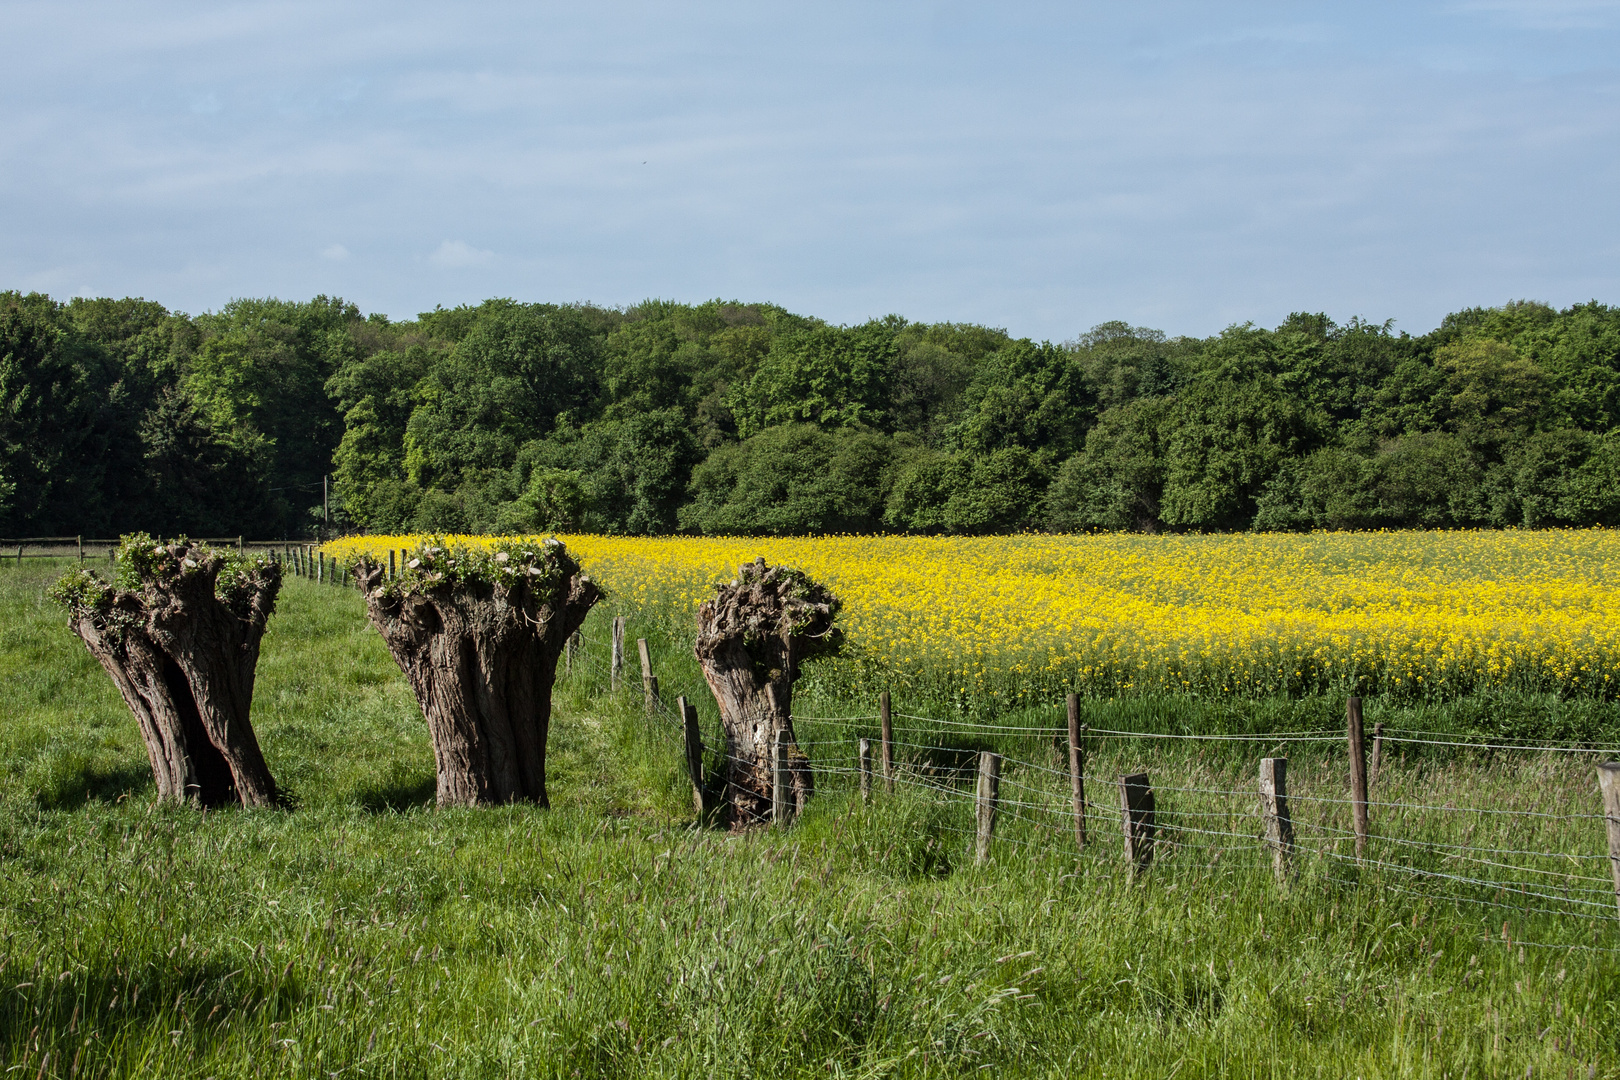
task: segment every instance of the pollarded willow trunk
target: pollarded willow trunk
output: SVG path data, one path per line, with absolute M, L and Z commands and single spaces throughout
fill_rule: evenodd
M 545 759 L 553 682 L 559 655 L 602 594 L 558 541 L 503 543 L 490 551 L 430 542 L 418 550 L 397 581 L 387 582 L 380 566 L 364 561 L 353 569 L 366 596 L 370 617 L 411 686 L 428 725 L 436 757 L 438 806 L 479 806 L 527 800 L 547 807 Z
M 278 802 L 278 790 L 261 752 L 249 720 L 260 644 L 281 585 L 280 567 L 269 559 L 245 560 L 182 541 L 159 543 L 144 534 L 126 538 L 120 550 L 120 588 L 81 568 L 67 575 L 53 588 L 53 595 L 69 609 L 74 630 L 112 678 L 142 730 L 160 799 L 212 807 L 238 802 L 247 806 L 272 806 Z
M 805 658 L 836 651 L 840 635 L 833 624 L 841 603 L 832 593 L 797 570 L 768 566 L 761 558 L 740 567 L 735 581 L 718 586 L 716 596 L 700 605 L 695 653 L 719 708 L 726 741 L 725 791 L 721 797 L 721 819 L 735 828 L 770 820 L 772 799 L 771 751 L 776 732 L 784 731 L 789 741 L 795 801 L 801 810 L 813 791 L 808 759 L 798 750 L 791 717 L 792 688 Z

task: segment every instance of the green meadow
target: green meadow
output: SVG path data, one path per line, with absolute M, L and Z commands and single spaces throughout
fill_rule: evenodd
M 896 703 L 934 721 L 897 720 L 902 783 L 863 804 L 854 781 L 855 740 L 876 734 L 873 704 L 819 695 L 810 676 L 798 732 L 819 767 L 818 794 L 798 823 L 734 834 L 696 827 L 675 725 L 644 710 L 637 673 L 617 692 L 607 684 L 607 606 L 592 615 L 576 670 L 560 679 L 550 738 L 551 809 L 434 810 L 432 750 L 415 704 L 352 591 L 288 580 L 260 661 L 253 720 L 269 766 L 292 799 L 285 811 L 159 809 L 135 721 L 43 591 L 62 566 L 0 566 L 0 1055 L 16 1077 L 414 1077 L 779 1076 L 1393 1077 L 1620 1076 L 1620 940 L 1591 755 L 1521 751 L 1490 754 L 1418 743 L 1386 746 L 1368 858 L 1351 855 L 1342 740 L 1300 741 L 1289 733 L 1340 732 L 1342 699 L 1087 701 L 1093 729 L 1253 734 L 1230 742 L 1097 738 L 1087 762 L 1095 805 L 1084 851 L 1069 832 L 1062 750 L 1052 737 L 953 722 L 944 703 Z M 1504 729 L 1597 740 L 1620 732 L 1612 702 L 1506 697 L 1396 710 L 1368 701 L 1368 722 L 1470 736 Z M 1300 844 L 1293 877 L 1279 885 L 1253 815 L 1257 758 L 1287 754 Z M 1154 777 L 1163 829 L 1152 868 L 1133 878 L 1123 864 L 1111 777 L 1142 767 Z M 715 715 L 677 629 L 629 610 L 630 637 L 649 636 L 665 697 L 690 696 L 712 729 Z M 992 858 L 974 863 L 968 762 L 982 748 L 1008 755 Z M 1057 725 L 1057 711 L 1001 717 L 1004 728 Z

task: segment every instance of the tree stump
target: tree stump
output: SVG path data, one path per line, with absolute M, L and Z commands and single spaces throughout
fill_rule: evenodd
M 525 801 L 547 806 L 545 756 L 555 670 L 567 642 L 603 594 L 556 540 L 539 543 L 510 541 L 487 550 L 428 541 L 407 560 L 397 581 L 386 581 L 382 567 L 367 560 L 354 567 L 371 619 L 410 684 L 429 728 L 436 758 L 438 806 L 480 806 Z
M 772 804 L 771 747 L 778 731 L 787 732 L 796 808 L 801 811 L 814 790 L 808 759 L 796 745 L 791 715 L 792 688 L 804 659 L 837 651 L 841 637 L 834 624 L 841 602 L 828 590 L 797 570 L 768 566 L 762 557 L 739 568 L 737 579 L 717 587 L 717 595 L 699 606 L 695 654 L 719 707 L 725 738 L 724 794 L 720 802 L 721 820 L 735 828 L 769 821 Z
M 160 544 L 142 533 L 125 538 L 119 553 L 118 584 L 106 583 L 93 572 L 77 568 L 55 584 L 51 595 L 69 609 L 72 627 L 114 681 L 141 728 L 161 800 L 213 807 L 238 802 L 246 806 L 273 806 L 279 801 L 276 785 L 264 761 L 249 718 L 261 639 L 281 586 L 280 566 L 267 558 L 248 559 L 182 540 Z

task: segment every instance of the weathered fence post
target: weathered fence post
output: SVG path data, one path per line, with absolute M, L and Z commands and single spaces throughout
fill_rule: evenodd
M 659 694 L 657 677 L 653 673 L 649 649 L 646 639 L 637 639 L 638 653 L 641 666 L 644 689 L 645 707 L 649 715 L 654 713 L 659 703 Z
M 389 549 L 388 556 L 388 574 L 390 582 L 398 580 L 398 571 L 396 561 L 396 553 L 395 549 Z
M 1078 847 L 1084 849 L 1087 840 L 1084 783 L 1084 757 L 1078 695 L 1070 692 L 1066 698 L 1069 747 L 1069 763 L 1075 838 Z
M 325 584 L 327 578 L 327 558 L 324 552 L 318 554 L 318 564 L 317 583 Z
M 771 745 L 770 765 L 772 776 L 772 818 L 776 823 L 785 825 L 791 815 L 792 799 L 792 780 L 789 758 L 790 739 L 785 728 L 778 728 L 774 734 Z
M 1382 746 L 1385 724 L 1381 721 L 1374 724 L 1371 762 L 1369 778 L 1369 788 L 1377 783 L 1381 770 Z
M 1617 911 L 1620 911 L 1620 762 L 1610 762 L 1599 765 L 1600 790 L 1603 798 L 1609 857 L 1615 888 Z
M 610 688 L 615 691 L 619 688 L 623 668 L 624 654 L 624 643 L 626 616 L 617 616 L 612 620 L 611 637 Z
M 883 691 L 880 695 L 880 716 L 881 740 L 880 761 L 886 793 L 892 794 L 894 790 L 894 776 L 893 769 L 891 699 L 889 691 Z
M 980 754 L 976 800 L 976 863 L 983 863 L 989 858 L 990 846 L 998 812 L 1000 755 L 983 750 Z
M 571 675 L 574 661 L 580 646 L 580 633 L 576 632 L 568 638 L 565 650 L 565 674 Z
M 82 534 L 76 538 L 78 550 L 78 560 L 81 564 L 85 558 L 83 540 Z
M 1295 841 L 1287 799 L 1286 782 L 1287 758 L 1262 758 L 1260 765 L 1259 787 L 1261 796 L 1265 838 L 1272 850 L 1276 877 L 1279 884 L 1285 884 L 1292 870 Z
M 1152 860 L 1155 826 L 1155 805 L 1154 796 L 1147 773 L 1136 773 L 1122 776 L 1119 780 L 1125 855 L 1132 878 L 1148 867 Z
M 863 803 L 870 803 L 872 794 L 872 768 L 871 739 L 862 737 L 859 741 L 858 753 L 860 793 Z
M 1347 701 L 1347 734 L 1349 747 L 1356 856 L 1359 860 L 1364 856 L 1370 830 L 1367 771 L 1361 698 L 1349 697 Z
M 706 812 L 703 790 L 703 776 L 702 743 L 696 708 L 683 696 L 678 696 L 677 703 L 683 724 L 685 759 L 692 786 L 695 812 L 700 822 L 704 820 Z

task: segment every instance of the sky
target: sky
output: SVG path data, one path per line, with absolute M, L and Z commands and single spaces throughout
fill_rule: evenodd
M 1406 2 L 726 3 L 170 3 L 7 0 L 0 11 L 0 287 L 72 295 L 139 295 L 194 314 L 245 296 L 339 296 L 396 319 L 494 296 L 620 306 L 649 298 L 765 300 L 842 325 L 895 313 L 915 320 L 980 322 L 1038 339 L 1070 340 L 1106 319 L 1204 337 L 1236 322 L 1275 326 L 1296 310 L 1363 318 L 1422 334 L 1453 310 L 1530 298 L 1557 305 L 1620 299 L 1620 0 Z

